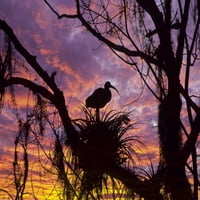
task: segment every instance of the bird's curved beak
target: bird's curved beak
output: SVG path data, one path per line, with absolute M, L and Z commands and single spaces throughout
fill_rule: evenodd
M 110 88 L 113 88 L 118 94 L 119 95 L 120 95 L 119 92 L 114 86 L 110 85 Z

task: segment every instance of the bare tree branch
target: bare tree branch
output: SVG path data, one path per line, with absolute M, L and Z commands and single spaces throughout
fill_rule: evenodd
M 105 37 L 99 32 L 92 27 L 86 20 L 81 13 L 79 3 L 79 1 L 77 0 L 77 16 L 76 14 L 77 19 L 79 19 L 83 26 L 85 26 L 90 33 L 91 33 L 97 38 L 104 43 L 109 47 L 115 50 L 125 54 L 126 55 L 132 57 L 139 57 L 145 60 L 150 63 L 157 65 L 157 66 L 161 64 L 156 59 L 151 56 L 148 55 L 141 51 L 137 50 L 138 51 L 131 50 L 125 47 L 126 46 L 119 45 L 113 42 Z M 55 14 L 57 15 L 59 19 L 64 18 L 68 18 L 68 15 L 62 14 L 60 15 L 50 6 L 50 9 L 53 9 Z M 47 4 L 48 5 L 49 7 L 49 4 Z M 75 16 L 74 14 L 73 16 Z M 46 1 L 45 2 L 46 4 Z
M 51 79 L 47 73 L 47 72 L 42 69 L 42 68 L 36 60 L 36 56 L 31 55 L 23 46 L 17 38 L 13 32 L 13 31 L 8 25 L 5 21 L 0 20 L 0 29 L 2 30 L 8 35 L 15 47 L 19 52 L 26 60 L 38 74 L 46 83 L 54 92 L 54 93 L 59 90 L 58 89 L 56 85 Z
M 29 89 L 34 93 L 36 94 L 38 93 L 40 94 L 47 99 L 52 103 L 54 103 L 54 95 L 50 94 L 52 93 L 47 90 L 47 89 L 42 86 L 36 84 L 29 80 L 19 77 L 12 77 L 7 80 L 4 80 L 3 84 L 1 85 L 4 87 L 8 87 L 14 85 L 21 85 Z

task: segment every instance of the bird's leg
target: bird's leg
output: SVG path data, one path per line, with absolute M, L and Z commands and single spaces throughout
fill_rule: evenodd
M 99 108 L 96 108 L 96 121 L 100 121 L 100 117 Z

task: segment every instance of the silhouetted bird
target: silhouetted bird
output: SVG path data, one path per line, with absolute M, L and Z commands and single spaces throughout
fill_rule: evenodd
M 107 81 L 104 86 L 104 88 L 99 88 L 94 91 L 92 95 L 89 96 L 86 100 L 86 107 L 95 108 L 96 108 L 96 112 L 98 118 L 99 116 L 99 109 L 104 107 L 111 99 L 111 93 L 110 88 L 112 88 L 119 94 L 118 90 L 113 86 L 111 84 L 109 81 Z

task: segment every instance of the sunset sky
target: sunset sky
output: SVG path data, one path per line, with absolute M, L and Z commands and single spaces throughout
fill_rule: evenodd
M 143 89 L 143 85 L 137 74 L 130 66 L 126 65 L 113 55 L 111 51 L 81 27 L 78 21 L 66 19 L 58 20 L 42 0 L 31 1 L 31 0 L 22 1 L 16 0 L 0 0 L 0 18 L 6 21 L 13 29 L 18 38 L 27 50 L 33 55 L 37 56 L 37 60 L 44 69 L 50 74 L 55 71 L 57 72 L 56 81 L 65 94 L 66 103 L 69 109 L 70 116 L 76 118 L 81 112 L 81 107 L 87 97 L 96 87 L 103 87 L 105 81 L 109 81 L 120 91 L 120 96 L 113 91 L 112 103 L 108 104 L 107 109 L 113 109 L 119 111 L 133 111 L 131 115 L 134 121 L 138 122 L 135 132 L 139 136 L 146 146 L 143 153 L 149 152 L 149 158 L 156 162 L 156 154 L 158 154 L 157 127 L 156 128 L 157 112 L 157 103 L 147 89 Z M 0 188 L 4 190 L 12 190 L 12 165 L 15 137 L 17 133 L 17 128 L 16 119 L 11 110 L 6 105 L 0 116 Z M 47 181 L 38 168 L 37 164 L 31 164 L 35 172 L 36 179 L 40 177 L 46 185 L 45 190 L 43 185 L 36 181 L 34 186 L 37 188 L 38 195 L 45 194 L 47 198 L 52 187 L 51 181 Z M 22 108 L 26 108 L 28 95 L 27 91 L 22 90 L 17 93 L 18 106 Z M 41 141 L 48 150 L 49 141 L 52 137 L 51 133 L 47 133 Z M 59 9 L 64 11 L 67 10 L 65 1 L 59 1 Z M 39 154 L 34 146 L 30 152 L 33 159 Z M 6 195 L 0 189 L 0 195 Z M 139 100 L 135 101 L 138 97 L 140 96 Z M 69 0 L 69 9 L 71 6 Z

